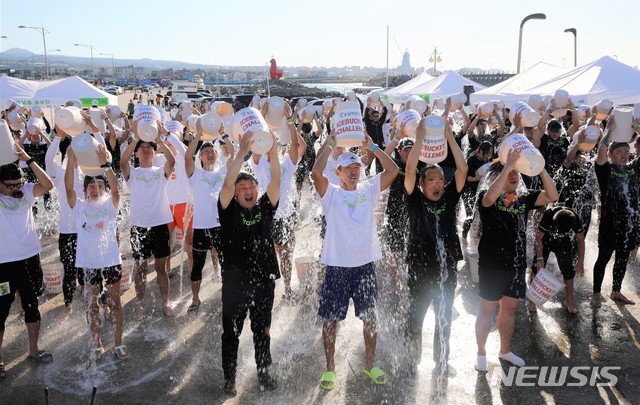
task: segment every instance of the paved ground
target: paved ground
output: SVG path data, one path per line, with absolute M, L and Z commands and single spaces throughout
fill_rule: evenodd
M 294 303 L 281 301 L 282 281 L 277 284 L 272 333 L 273 374 L 281 385 L 275 392 L 260 392 L 257 382 L 250 329 L 247 322 L 241 340 L 239 358 L 238 396 L 229 400 L 222 394 L 220 283 L 213 282 L 211 262 L 205 267 L 201 308 L 196 315 L 187 315 L 186 309 L 190 302 L 188 275 L 172 278 L 171 297 L 181 313 L 176 319 L 166 319 L 162 315 L 154 274 L 149 275 L 146 317 L 139 323 L 131 321 L 134 299 L 133 287 L 124 292 L 125 322 L 124 340 L 131 352 L 130 359 L 118 361 L 109 353 L 95 364 L 87 360 L 89 334 L 80 294 L 74 301 L 75 312 L 70 320 L 64 321 L 62 294 L 44 296 L 41 301 L 42 323 L 41 347 L 52 351 L 55 359 L 51 365 L 37 365 L 27 360 L 27 338 L 18 307 L 14 305 L 6 326 L 3 353 L 8 375 L 0 384 L 0 404 L 33 404 L 45 402 L 44 389 L 48 386 L 50 404 L 89 403 L 93 386 L 97 387 L 96 403 L 160 403 L 219 404 L 417 404 L 438 401 L 456 404 L 541 404 L 546 403 L 615 404 L 638 403 L 640 399 L 640 372 L 637 365 L 640 361 L 640 306 L 618 306 L 608 299 L 598 311 L 590 308 L 591 271 L 597 251 L 597 226 L 592 226 L 587 245 L 586 266 L 588 277 L 577 281 L 578 316 L 570 316 L 560 304 L 564 296 L 546 304 L 534 317 L 527 314 L 523 303 L 519 306 L 513 351 L 522 356 L 529 366 L 574 366 L 621 367 L 613 372 L 617 379 L 615 386 L 544 386 L 531 377 L 531 387 L 510 387 L 499 382 L 500 370 L 509 373 L 508 367 L 497 362 L 498 337 L 494 327 L 490 335 L 488 349 L 493 358 L 491 374 L 480 374 L 474 371 L 475 347 L 474 323 L 477 310 L 477 288 L 471 281 L 466 263 L 461 261 L 453 317 L 450 364 L 454 370 L 442 387 L 433 373 L 432 350 L 434 315 L 430 310 L 425 321 L 422 361 L 416 376 L 407 376 L 404 345 L 402 341 L 403 297 L 391 294 L 384 260 L 378 268 L 380 292 L 377 364 L 389 374 L 389 384 L 377 387 L 360 372 L 363 362 L 362 324 L 353 316 L 353 308 L 339 328 L 337 346 L 337 386 L 332 392 L 324 392 L 318 388 L 319 377 L 324 370 L 324 356 L 321 339 L 321 325 L 316 315 L 317 298 L 312 290 L 304 295 L 298 287 L 299 299 Z M 311 210 L 306 196 L 302 205 L 302 226 L 297 230 L 298 242 L 296 256 L 315 254 L 319 247 L 318 228 L 313 219 L 318 213 Z M 622 291 L 640 303 L 638 264 L 631 264 Z M 56 236 L 42 236 L 43 263 L 55 262 L 58 256 Z M 51 233 L 51 222 L 44 218 L 38 220 L 42 234 Z M 103 335 L 108 348 L 112 346 L 110 325 L 106 323 Z M 603 289 L 608 295 L 611 287 L 611 270 L 609 266 Z M 123 229 L 123 252 L 128 253 L 127 230 Z M 177 250 L 171 264 L 179 268 L 180 254 Z M 581 372 L 591 379 L 591 369 Z M 577 378 L 568 378 L 567 383 L 576 382 Z

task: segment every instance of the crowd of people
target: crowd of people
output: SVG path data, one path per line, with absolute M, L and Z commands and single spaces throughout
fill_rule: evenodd
M 157 140 L 144 142 L 138 135 L 138 123 L 130 119 L 135 106 L 115 117 L 102 112 L 103 132 L 88 112 L 81 112 L 88 130 L 98 143 L 97 157 L 104 174 L 89 176 L 79 167 L 68 133 L 15 103 L 2 116 L 18 111 L 23 127 L 13 131 L 17 162 L 0 166 L 0 227 L 5 245 L 0 251 L 0 349 L 9 310 L 18 293 L 29 335 L 29 359 L 52 362 L 53 354 L 38 347 L 40 321 L 38 298 L 43 292 L 39 237 L 34 220 L 36 199 L 44 196 L 46 208 L 51 206 L 50 192 L 55 186 L 59 200 L 58 224 L 60 261 L 64 264 L 63 292 L 65 308 L 70 315 L 78 282 L 83 290 L 92 342 L 90 354 L 95 360 L 105 353 L 101 333 L 100 306 L 114 325 L 113 354 L 122 360 L 131 354 L 122 339 L 124 321 L 119 284 L 122 276 L 121 225 L 123 210 L 128 210 L 136 297 L 132 322 L 145 317 L 145 292 L 149 259 L 153 259 L 164 317 L 177 316 L 169 300 L 172 242 L 176 227 L 184 234 L 193 297 L 187 312 L 198 311 L 207 251 L 222 282 L 222 362 L 225 394 L 235 396 L 239 339 L 247 313 L 250 320 L 259 385 L 268 391 L 279 385 L 271 375 L 270 329 L 277 280 L 283 275 L 283 299 L 293 302 L 292 271 L 302 192 L 314 190 L 313 202 L 322 208 L 320 239 L 322 274 L 317 306 L 327 367 L 320 377 L 320 387 L 331 391 L 337 384 L 335 357 L 338 328 L 353 300 L 356 317 L 362 320 L 365 354 L 362 371 L 374 384 L 385 384 L 388 376 L 376 362 L 378 277 L 388 271 L 393 293 L 407 292 L 402 340 L 410 353 L 409 371 L 415 373 L 422 356 L 424 315 L 433 302 L 436 319 L 432 356 L 439 370 L 447 374 L 453 306 L 460 262 L 478 238 L 479 296 L 475 330 L 477 346 L 476 370 L 488 371 L 486 345 L 496 307 L 500 340 L 499 358 L 519 367 L 526 363 L 510 349 L 519 301 L 525 299 L 528 268 L 531 277 L 546 266 L 551 253 L 555 254 L 566 288 L 563 304 L 571 315 L 578 311 L 573 299 L 574 277 L 584 275 L 585 238 L 590 226 L 592 210 L 599 206 L 598 255 L 593 271 L 592 308 L 604 303 L 601 290 L 607 264 L 615 252 L 611 299 L 627 304 L 635 303 L 621 292 L 625 271 L 639 244 L 640 159 L 630 159 L 631 145 L 640 150 L 637 132 L 630 142 L 611 142 L 612 116 L 598 121 L 594 112 L 581 117 L 570 101 L 565 116 L 553 118 L 554 100 L 538 109 L 539 125 L 525 128 L 519 115 L 510 122 L 508 109 L 496 105 L 490 117 L 455 109 L 447 98 L 443 110 L 425 110 L 413 135 L 395 118 L 400 111 L 411 108 L 411 102 L 396 106 L 368 98 L 364 109 L 361 147 L 344 147 L 331 130 L 337 101 L 309 121 L 295 114 L 299 106 L 285 105 L 283 113 L 292 141 L 282 146 L 272 130 L 272 147 L 263 155 L 251 152 L 255 137 L 251 131 L 236 137 L 223 127 L 217 139 L 205 142 L 202 124 L 192 128 L 160 122 Z M 502 160 L 496 158 L 505 138 L 523 133 L 545 158 L 545 168 L 536 176 L 528 177 L 515 170 L 521 153 L 511 149 Z M 444 118 L 448 154 L 439 164 L 426 164 L 420 158 L 430 113 Z M 596 143 L 586 138 L 587 127 L 596 126 L 602 133 Z M 211 107 L 205 103 L 190 107 L 192 115 L 207 112 Z M 7 376 L 0 352 L 0 378 Z M 31 118 L 42 120 L 42 126 L 26 124 Z M 527 253 L 528 229 L 534 253 Z M 269 101 L 265 102 L 260 113 L 268 115 Z M 528 310 L 535 313 L 537 305 L 528 301 Z

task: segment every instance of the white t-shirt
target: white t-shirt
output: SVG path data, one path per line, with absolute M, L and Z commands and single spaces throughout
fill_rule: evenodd
M 280 162 L 281 170 L 281 178 L 279 204 L 276 212 L 273 218 L 276 219 L 288 218 L 295 213 L 295 204 L 298 194 L 293 180 L 297 166 L 293 164 L 289 154 L 287 154 L 283 161 Z M 251 167 L 257 178 L 259 183 L 259 193 L 264 194 L 271 180 L 270 173 L 270 165 L 266 158 L 261 158 L 257 166 L 251 158 Z
M 55 137 L 48 149 L 45 157 L 46 163 L 46 172 L 51 178 L 57 191 L 59 203 L 59 213 L 58 232 L 64 234 L 73 234 L 77 233 L 77 229 L 76 208 L 70 208 L 67 200 L 65 183 L 64 182 L 66 168 L 55 161 L 55 156 L 59 148 L 60 138 Z M 74 187 L 77 197 L 84 196 L 83 183 L 84 176 L 80 170 L 76 169 L 74 173 Z
M 175 164 L 166 189 L 168 200 L 171 205 L 175 205 L 189 201 L 190 190 L 188 178 L 186 172 L 184 154 L 186 148 L 175 135 L 170 135 L 166 140 L 179 151 L 175 157 Z M 157 159 L 163 161 L 162 166 L 166 161 L 166 157 L 163 155 Z
M 51 167 L 48 163 L 47 168 L 47 172 L 53 180 L 54 185 L 58 192 L 59 208 L 59 222 L 58 227 L 59 233 L 66 234 L 72 234 L 77 233 L 77 204 L 72 210 L 68 203 L 64 178 L 66 169 L 62 166 L 56 163 Z M 78 197 L 84 196 L 83 182 L 84 176 L 78 168 L 74 172 L 74 189 Z
M 0 250 L 0 263 L 6 263 L 26 259 L 40 253 L 41 247 L 33 219 L 32 208 L 35 202 L 35 198 L 33 194 L 34 184 L 28 183 L 22 187 L 24 195 L 21 199 L 18 199 L 0 194 L 0 232 L 2 236 L 2 240 Z
M 189 180 L 193 197 L 193 229 L 206 229 L 220 227 L 217 204 L 218 199 L 227 171 L 227 166 L 222 167 L 210 172 L 198 167 L 197 166 Z
M 349 267 L 357 267 L 381 259 L 382 255 L 374 217 L 374 210 L 381 194 L 380 187 L 380 174 L 359 184 L 357 190 L 348 191 L 329 183 L 321 202 L 327 225 L 325 240 L 321 256 L 321 263 L 332 266 Z
M 164 166 L 153 166 L 149 168 L 131 168 L 129 180 L 126 182 L 130 192 L 130 221 L 132 226 L 143 227 L 151 227 L 172 222 L 173 220 L 166 192 L 166 186 L 168 182 L 164 174 Z
M 327 163 L 323 172 L 323 173 L 328 179 L 331 184 L 338 186 L 340 185 L 340 181 L 338 175 L 336 174 L 336 170 L 338 167 L 338 163 L 336 159 L 335 160 L 331 154 L 327 159 Z
M 99 201 L 89 201 L 78 198 L 76 205 L 77 211 L 77 223 L 78 235 L 76 261 L 76 267 L 88 269 L 100 269 L 121 264 L 121 258 L 116 236 L 118 208 L 114 206 L 110 197 L 106 196 Z

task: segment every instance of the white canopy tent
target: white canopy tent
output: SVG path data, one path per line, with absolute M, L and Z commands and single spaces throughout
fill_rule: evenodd
M 70 100 L 79 100 L 83 107 L 90 107 L 96 103 L 98 106 L 117 105 L 118 101 L 116 96 L 111 95 L 99 89 L 77 76 L 57 80 L 47 81 L 32 81 L 19 79 L 6 76 L 0 76 L 0 106 L 7 109 L 11 101 L 16 101 L 29 108 L 37 105 L 43 108 L 50 108 L 63 105 Z
M 544 81 L 557 77 L 563 73 L 567 72 L 568 69 L 562 68 L 542 62 L 539 62 L 529 69 L 493 86 L 484 89 L 470 95 L 470 103 L 484 102 L 498 100 L 504 102 L 506 107 L 511 107 L 516 101 L 522 101 L 526 98 L 528 89 Z
M 640 71 L 635 69 L 608 56 L 604 56 L 592 62 L 576 68 L 554 78 L 545 81 L 526 90 L 526 94 L 553 95 L 557 90 L 562 89 L 568 92 L 575 105 L 584 104 L 593 105 L 605 98 L 610 100 L 616 105 L 640 103 Z
M 481 90 L 487 87 L 479 84 L 464 77 L 453 71 L 449 70 L 444 72 L 440 75 L 427 81 L 418 84 L 414 86 L 406 86 L 409 82 L 388 91 L 387 94 L 392 93 L 395 97 L 395 101 L 405 101 L 407 97 L 414 94 L 418 95 L 425 99 L 429 104 L 433 104 L 434 99 L 438 97 L 446 98 L 451 95 L 463 92 L 465 85 L 473 85 L 475 90 Z
M 386 97 L 389 101 L 394 102 L 401 102 L 405 101 L 406 97 L 415 93 L 408 93 L 409 90 L 420 85 L 425 83 L 433 79 L 434 77 L 425 72 L 424 72 L 402 84 L 381 93 L 383 97 Z

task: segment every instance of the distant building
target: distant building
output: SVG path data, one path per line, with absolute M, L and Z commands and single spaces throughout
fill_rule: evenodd
M 412 73 L 412 68 L 410 62 L 410 55 L 407 49 L 404 51 L 402 63 L 400 67 L 400 74 L 410 76 Z

